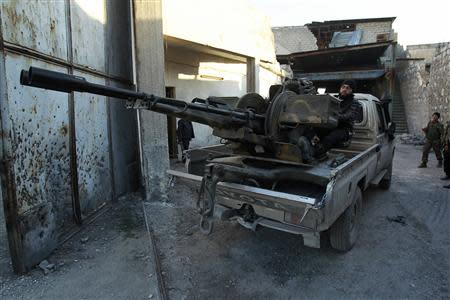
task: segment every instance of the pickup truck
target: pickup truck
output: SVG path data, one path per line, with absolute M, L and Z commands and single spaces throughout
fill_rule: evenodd
M 298 167 L 296 184 L 275 181 L 271 189 L 261 188 L 254 184 L 240 184 L 228 182 L 220 182 L 217 186 L 215 216 L 223 220 L 233 220 L 254 231 L 258 226 L 262 226 L 302 236 L 305 246 L 320 248 L 321 234 L 326 233 L 329 237 L 331 246 L 338 251 L 348 252 L 354 245 L 357 239 L 361 215 L 363 191 L 372 186 L 389 189 L 391 183 L 392 165 L 395 147 L 394 139 L 395 125 L 389 118 L 388 102 L 380 100 L 369 94 L 355 94 L 355 98 L 361 105 L 363 119 L 354 125 L 354 132 L 350 145 L 344 148 L 333 148 L 328 153 L 328 158 L 309 168 Z M 189 150 L 187 153 L 186 172 L 168 170 L 170 175 L 201 183 L 204 167 L 209 159 L 227 156 L 224 145 Z M 233 213 L 240 210 L 240 214 Z

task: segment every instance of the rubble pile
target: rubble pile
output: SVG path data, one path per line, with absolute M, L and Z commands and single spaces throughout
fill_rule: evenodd
M 423 145 L 425 141 L 424 142 L 424 137 L 416 135 L 410 134 L 405 134 L 407 133 L 398 136 L 398 138 L 402 144 L 413 145 Z

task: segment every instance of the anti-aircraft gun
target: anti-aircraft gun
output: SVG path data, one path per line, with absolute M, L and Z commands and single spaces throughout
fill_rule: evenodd
M 297 176 L 299 168 L 308 168 L 312 166 L 304 161 L 299 140 L 305 129 L 310 127 L 326 129 L 331 129 L 337 127 L 337 114 L 340 100 L 330 95 L 317 95 L 311 82 L 304 80 L 292 80 L 280 85 L 272 86 L 268 100 L 255 93 L 249 93 L 240 98 L 233 109 L 227 109 L 207 100 L 190 103 L 183 101 L 125 89 L 91 83 L 82 77 L 32 67 L 27 71 L 22 69 L 20 82 L 24 85 L 63 92 L 82 92 L 117 98 L 126 99 L 128 108 L 149 110 L 208 125 L 213 128 L 213 134 L 223 139 L 233 154 L 229 156 L 210 160 L 205 169 L 198 204 L 201 216 L 200 229 L 208 234 L 212 230 L 216 185 L 220 182 L 242 183 L 256 182 L 257 186 L 272 188 L 280 180 L 291 180 Z

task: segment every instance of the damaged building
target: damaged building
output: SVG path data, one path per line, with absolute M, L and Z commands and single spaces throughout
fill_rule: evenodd
M 336 90 L 336 84 L 345 79 L 355 79 L 358 84 L 358 91 L 372 93 L 378 97 L 389 96 L 382 93 L 386 90 L 383 82 L 383 75 L 389 77 L 392 70 L 395 54 L 396 35 L 392 27 L 395 18 L 378 18 L 372 19 L 340 20 L 336 21 L 314 22 L 302 26 L 286 27 L 273 27 L 277 48 L 277 57 L 281 64 L 290 66 L 295 77 L 306 77 L 316 82 L 318 87 L 328 88 L 329 91 Z
M 296 77 L 308 77 L 324 92 L 336 92 L 341 81 L 345 79 L 354 79 L 357 83 L 357 92 L 371 93 L 381 99 L 388 98 L 392 100 L 391 110 L 392 120 L 396 123 L 397 133 L 408 133 L 422 137 L 422 129 L 434 111 L 441 112 L 443 122 L 450 120 L 448 80 L 449 64 L 449 42 L 431 44 L 409 45 L 404 48 L 397 43 L 397 34 L 392 28 L 396 17 L 380 18 L 345 20 L 336 20 L 320 22 L 314 22 L 301 26 L 273 27 L 278 61 Z
M 410 45 L 400 52 L 401 57 L 397 58 L 396 65 L 396 76 L 398 84 L 398 94 L 401 98 L 405 109 L 405 115 L 409 132 L 414 135 L 421 136 L 423 128 L 433 112 L 440 112 L 442 122 L 450 121 L 450 86 L 449 82 L 450 62 L 450 43 L 441 43 L 414 45 Z
M 383 18 L 339 20 L 309 23 L 303 26 L 275 27 L 273 29 L 276 44 L 277 58 L 280 64 L 290 67 L 294 77 L 306 77 L 313 81 L 320 92 L 336 92 L 341 82 L 346 79 L 354 79 L 357 84 L 357 92 L 373 94 L 381 99 L 393 99 L 392 107 L 399 132 L 406 132 L 406 126 L 402 121 L 402 110 L 401 103 L 397 103 L 395 97 L 395 65 L 397 38 L 392 26 L 395 17 Z

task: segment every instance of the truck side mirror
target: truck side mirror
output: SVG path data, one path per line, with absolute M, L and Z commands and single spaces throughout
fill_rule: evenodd
M 389 140 L 393 140 L 395 138 L 396 124 L 394 122 L 390 122 L 387 129 L 387 135 L 388 133 Z

